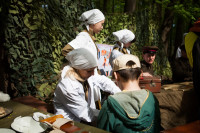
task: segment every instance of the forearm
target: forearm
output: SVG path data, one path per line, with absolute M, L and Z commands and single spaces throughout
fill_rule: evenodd
M 74 49 L 71 45 L 67 44 L 62 50 L 63 57 L 64 56 L 65 56 L 71 51 Z
M 95 75 L 88 79 L 89 81 L 90 83 L 90 81 L 93 82 L 94 86 L 96 86 L 102 90 L 106 92 L 108 92 L 112 94 L 114 94 L 121 91 L 117 85 L 110 79 L 103 75 Z

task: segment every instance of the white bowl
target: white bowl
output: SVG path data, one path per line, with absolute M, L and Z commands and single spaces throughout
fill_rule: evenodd
M 0 133 L 16 133 L 16 132 L 10 129 L 4 128 L 0 128 Z
M 28 133 L 39 133 L 44 131 L 48 128 L 46 127 L 41 125 L 40 122 L 35 121 L 32 117 L 28 116 L 23 117 L 19 116 L 20 117 L 16 117 L 11 125 L 11 127 L 15 130 L 19 132 Z

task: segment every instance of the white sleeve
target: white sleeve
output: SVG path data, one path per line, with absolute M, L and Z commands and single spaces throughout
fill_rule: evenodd
M 66 80 L 63 81 L 65 82 L 60 82 L 57 87 L 55 93 L 55 97 L 57 97 L 64 107 L 68 110 L 78 118 L 85 121 L 90 122 L 94 120 L 98 116 L 99 112 L 99 110 L 90 108 L 84 97 L 86 97 L 82 95 L 82 96 L 80 95 L 85 93 L 80 93 L 79 90 L 84 88 L 74 88 L 74 87 L 70 82 L 66 82 Z
M 116 87 L 116 85 L 112 80 L 107 77 L 103 75 L 95 75 L 91 76 L 88 80 L 88 82 L 92 82 L 94 86 L 96 86 L 102 90 L 106 92 L 108 92 L 112 94 L 114 94 L 118 92 L 122 92 L 121 91 L 117 85 Z
M 67 71 L 71 68 L 70 67 L 68 64 L 67 66 L 65 66 L 61 72 L 61 79 L 64 79 L 65 76 Z
M 84 32 L 86 33 L 82 32 L 78 34 L 75 39 L 70 42 L 69 41 L 69 45 L 73 47 L 75 49 L 79 48 L 83 48 L 87 45 L 88 41 L 88 36 L 84 35 L 88 33 Z

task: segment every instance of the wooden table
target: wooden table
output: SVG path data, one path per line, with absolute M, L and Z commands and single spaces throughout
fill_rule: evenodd
M 200 120 L 198 120 L 193 122 L 192 122 L 185 125 L 175 127 L 175 128 L 170 129 L 160 132 L 163 133 L 199 133 L 200 131 Z
M 187 89 L 187 87 L 185 85 L 177 86 L 177 84 L 172 84 L 173 88 L 172 86 L 173 89 L 161 89 L 160 93 L 154 93 L 159 102 L 160 111 L 161 115 L 161 125 L 164 129 L 165 130 L 173 128 L 177 126 L 184 125 L 197 120 L 198 116 L 198 104 L 197 99 L 195 93 L 193 89 Z M 170 88 L 170 85 L 167 86 Z
M 25 116 L 33 116 L 33 113 L 36 112 L 46 113 L 45 114 L 48 112 L 41 111 L 37 109 L 30 106 L 25 105 L 18 102 L 15 102 L 11 100 L 11 101 L 1 103 L 0 101 L 0 106 L 3 106 L 5 108 L 9 108 L 13 110 L 13 112 L 9 115 L 8 116 L 1 119 L 0 120 L 0 128 L 11 128 L 11 126 L 10 126 L 13 121 L 16 117 L 20 116 L 24 117 Z M 105 131 L 100 129 L 96 128 L 95 127 L 84 124 L 78 122 L 74 122 L 75 124 L 75 126 L 77 126 L 84 130 L 85 131 L 90 131 L 90 133 L 109 133 Z

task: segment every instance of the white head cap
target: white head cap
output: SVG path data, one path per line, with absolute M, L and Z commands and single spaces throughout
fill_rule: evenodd
M 131 42 L 133 39 L 134 41 L 135 36 L 132 31 L 125 29 L 121 30 L 118 31 L 114 32 L 113 33 L 113 34 L 116 38 L 116 40 L 124 44 Z
M 97 61 L 91 52 L 84 48 L 77 48 L 79 49 L 75 49 L 68 53 L 66 57 L 65 58 L 70 62 L 70 66 L 77 69 L 88 69 L 92 68 L 97 67 L 98 63 L 97 65 Z
M 83 13 L 82 14 L 79 18 L 80 21 L 83 21 L 86 26 L 86 27 L 89 32 L 89 24 L 95 24 L 103 20 L 105 20 L 105 17 L 103 13 L 98 9 L 93 9 L 88 11 L 87 11 Z

